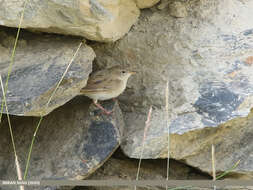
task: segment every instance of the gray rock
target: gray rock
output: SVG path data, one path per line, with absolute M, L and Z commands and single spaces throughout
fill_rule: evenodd
M 35 0 L 31 1 L 27 0 L 20 0 L 18 3 L 14 0 L 10 0 L 6 1 L 1 1 L 0 6 L 0 25 L 11 27 L 18 27 L 20 19 L 22 14 L 25 1 L 27 1 L 27 5 L 25 11 L 21 27 L 26 28 L 31 30 L 71 35 L 82 36 L 90 40 L 103 41 L 113 41 L 117 40 L 126 34 L 130 28 L 137 20 L 140 12 L 135 3 L 134 0 L 116 0 L 112 1 L 94 0 L 86 0 L 82 1 L 78 0 L 73 0 L 69 1 L 63 0 L 44 0 L 46 1 Z
M 112 101 L 103 102 L 103 106 L 108 110 L 112 109 L 115 111 L 110 116 L 102 114 L 100 110 L 83 97 L 77 97 L 70 102 L 54 111 L 43 119 L 35 140 L 31 156 L 27 179 L 33 180 L 46 179 L 82 179 L 88 176 L 103 164 L 119 145 L 121 135 L 124 124 L 120 108 L 116 102 Z M 34 117 L 22 117 L 12 116 L 11 120 L 16 147 L 22 171 L 24 172 L 27 157 L 29 148 L 33 135 L 35 129 L 39 119 Z M 0 145 L 1 150 L 0 159 L 0 178 L 4 180 L 16 179 L 16 172 L 14 160 L 14 155 L 7 122 L 5 117 L 1 124 Z
M 247 117 L 237 118 L 223 124 L 218 127 L 207 127 L 201 130 L 195 130 L 181 135 L 177 134 L 172 134 L 170 143 L 171 149 L 170 156 L 178 160 L 185 160 L 186 163 L 190 165 L 200 169 L 212 175 L 212 170 L 211 147 L 212 143 L 215 148 L 216 170 L 218 174 L 230 169 L 239 161 L 239 165 L 235 168 L 226 177 L 233 179 L 253 179 L 253 159 L 252 155 L 253 147 L 252 137 L 253 113 L 252 111 Z M 166 157 L 167 153 L 165 151 L 160 153 L 160 157 Z
M 52 99 L 50 104 L 47 107 L 46 105 L 51 95 L 71 60 L 81 41 L 81 39 L 75 38 L 52 35 L 39 35 L 22 31 L 21 36 L 18 42 L 14 63 L 8 84 L 7 101 L 9 113 L 14 115 L 35 116 L 46 115 L 54 109 L 64 104 L 75 96 L 79 94 L 80 89 L 85 86 L 89 75 L 92 69 L 92 62 L 95 56 L 94 51 L 84 43 L 81 47 L 77 55 L 64 78 L 62 82 Z M 1 28 L 0 37 L 0 72 L 4 83 L 6 82 L 8 73 L 9 65 L 11 61 L 11 55 L 15 37 L 16 31 Z M 2 93 L 2 89 L 0 89 L 0 102 L 3 102 Z
M 138 71 L 137 75 L 129 80 L 128 89 L 120 98 L 126 122 L 125 141 L 121 146 L 123 150 L 129 157 L 136 158 L 140 157 L 143 133 L 148 110 L 151 104 L 154 108 L 145 143 L 143 158 L 154 158 L 167 157 L 167 147 L 168 125 L 170 129 L 170 134 L 184 135 L 182 148 L 181 142 L 173 141 L 175 146 L 171 146 L 172 158 L 179 158 L 188 163 L 188 159 L 196 160 L 190 164 L 204 171 L 209 171 L 205 165 L 211 163 L 205 160 L 198 160 L 202 145 L 197 146 L 194 152 L 188 149 L 189 144 L 199 137 L 188 132 L 195 131 L 206 133 L 205 127 L 216 127 L 233 119 L 247 116 L 253 106 L 253 79 L 252 75 L 253 35 L 253 20 L 250 19 L 253 2 L 249 1 L 242 2 L 235 0 L 204 0 L 202 1 L 188 1 L 184 3 L 189 12 L 187 17 L 178 20 L 169 16 L 168 6 L 160 11 L 152 10 L 143 10 L 139 23 L 133 27 L 126 37 L 114 44 L 96 45 L 92 46 L 97 56 L 96 63 L 100 67 L 122 64 Z M 243 132 L 233 131 L 235 135 L 231 141 L 237 145 L 241 154 L 237 154 L 233 148 L 227 145 L 226 157 L 240 156 L 236 159 L 247 160 L 250 152 L 245 150 L 245 145 L 241 145 L 236 139 L 240 139 L 245 135 Z M 169 120 L 167 125 L 165 109 L 165 92 L 167 80 L 169 83 Z M 224 159 L 218 159 L 219 163 L 227 166 L 233 164 Z M 184 157 L 177 155 L 180 148 L 185 149 Z M 245 167 L 238 166 L 237 172 L 244 173 Z M 210 152 L 206 151 L 205 158 L 210 158 Z M 224 171 L 228 167 L 219 167 L 220 171 Z M 215 143 L 215 138 L 213 142 L 208 141 L 211 148 L 211 143 Z M 250 174 L 248 169 L 245 174 Z M 226 129 L 232 132 L 232 128 Z M 207 133 L 206 139 L 210 138 Z
M 169 6 L 169 14 L 174 17 L 178 18 L 182 18 L 186 17 L 188 13 L 186 7 L 185 8 L 185 3 L 178 1 L 173 1 Z M 160 10 L 162 6 L 161 4 L 160 8 Z

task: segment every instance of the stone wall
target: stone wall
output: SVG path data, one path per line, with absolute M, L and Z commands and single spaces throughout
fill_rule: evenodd
M 156 159 L 168 157 L 168 137 L 170 133 L 170 157 L 208 174 L 212 175 L 211 160 L 211 146 L 214 145 L 216 152 L 217 172 L 224 172 L 240 160 L 239 164 L 230 175 L 237 178 L 252 179 L 252 138 L 253 76 L 253 24 L 252 15 L 253 1 L 241 0 L 161 0 L 126 0 L 108 1 L 94 0 L 76 1 L 51 0 L 43 1 L 30 0 L 26 6 L 22 28 L 16 51 L 15 60 L 10 77 L 7 94 L 7 103 L 10 115 L 17 115 L 23 117 L 11 116 L 14 125 L 21 125 L 13 128 L 16 139 L 22 134 L 22 141 L 17 143 L 22 166 L 24 166 L 29 145 L 37 119 L 30 116 L 45 116 L 45 121 L 39 130 L 31 160 L 30 175 L 37 179 L 42 177 L 49 178 L 85 178 L 103 164 L 119 146 L 128 158 Z M 127 88 L 117 101 L 106 101 L 101 104 L 110 110 L 114 110 L 113 115 L 106 115 L 92 105 L 88 98 L 78 97 L 81 88 L 85 87 L 90 73 L 94 71 L 111 67 L 117 65 L 138 72 L 128 80 Z M 16 30 L 6 27 L 18 27 L 20 17 L 25 1 L 8 0 L 0 3 L 0 24 L 2 25 L 0 33 L 0 74 L 6 83 Z M 0 142 L 0 147 L 8 147 L 0 158 L 0 163 L 3 167 L 1 175 L 8 171 L 7 176 L 15 176 L 15 170 L 9 170 L 6 164 L 10 165 L 14 160 L 8 134 L 7 122 L 5 118 L 1 123 L 3 132 Z M 83 44 L 50 104 L 45 106 L 49 98 L 78 47 L 81 41 Z M 150 124 L 146 134 L 144 151 L 141 156 L 145 123 L 150 105 L 153 109 Z M 40 165 L 45 166 L 42 172 L 37 170 Z M 168 86 L 169 96 L 165 93 Z M 169 104 L 166 111 L 166 100 Z

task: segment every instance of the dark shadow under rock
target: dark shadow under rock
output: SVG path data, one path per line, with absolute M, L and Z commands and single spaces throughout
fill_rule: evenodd
M 77 97 L 70 102 L 54 111 L 43 119 L 37 134 L 33 147 L 27 180 L 50 179 L 81 179 L 87 176 L 93 172 L 107 160 L 119 145 L 120 134 L 124 125 L 121 112 L 117 102 L 111 101 L 107 101 L 105 104 L 114 109 L 114 113 L 108 116 L 101 113 L 94 105 L 90 105 L 90 101 L 83 97 Z M 16 147 L 22 171 L 24 172 L 29 147 L 37 124 L 40 118 L 30 117 L 22 117 L 12 116 L 11 120 Z M 6 117 L 5 116 L 0 127 L 1 131 L 0 136 L 0 179 L 5 180 L 16 180 L 17 178 L 12 145 Z
M 137 172 L 138 165 L 139 159 L 134 159 L 128 158 L 122 154 L 122 152 L 118 149 L 109 160 L 107 160 L 103 166 L 97 170 L 97 171 L 87 178 L 89 180 L 135 180 Z M 167 159 L 156 159 L 154 160 L 142 160 L 141 165 L 139 180 L 166 180 Z M 205 174 L 200 172 L 195 169 L 174 160 L 170 160 L 170 169 L 169 180 L 199 180 L 203 179 L 207 180 L 212 178 Z M 130 186 L 126 187 L 120 186 L 109 186 L 107 187 L 75 187 L 74 190 L 131 190 L 135 188 Z M 159 187 L 138 187 L 137 189 L 141 190 L 152 189 L 166 189 Z
M 107 160 L 103 166 L 90 176 L 88 179 L 94 179 L 98 180 L 113 179 L 135 180 L 139 161 L 139 159 L 132 159 L 127 157 L 123 155 L 120 149 L 118 149 L 111 158 Z M 139 180 L 161 180 L 166 179 L 167 159 L 143 159 L 141 162 L 140 174 L 139 175 Z M 169 177 L 170 180 L 183 180 L 204 179 L 211 179 L 210 176 L 184 164 L 174 160 L 170 160 L 170 164 Z

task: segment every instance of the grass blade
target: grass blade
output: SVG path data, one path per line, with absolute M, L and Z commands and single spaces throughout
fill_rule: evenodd
M 16 150 L 14 138 L 13 133 L 11 122 L 9 115 L 7 104 L 6 98 L 6 94 L 4 88 L 2 78 L 0 74 L 0 83 L 2 91 L 3 98 L 5 106 L 7 117 L 9 129 L 11 137 L 12 144 L 14 153 L 16 169 L 17 173 L 18 180 L 22 180 L 22 176 L 21 169 L 18 158 Z M 20 186 L 20 190 L 24 190 L 24 186 Z
M 213 144 L 212 145 L 212 167 L 213 177 L 213 181 L 217 180 L 216 179 L 216 171 L 215 158 L 215 148 Z
M 14 45 L 11 56 L 11 60 L 8 70 L 7 78 L 6 81 L 4 90 L 7 94 L 8 87 L 8 84 L 10 76 L 12 69 L 12 67 L 14 63 L 14 61 L 16 50 L 17 45 L 20 32 L 22 23 L 23 22 L 24 14 L 27 4 L 29 0 L 25 0 L 23 9 L 21 15 L 19 23 L 17 32 L 15 40 Z M 4 102 L 2 102 L 1 107 L 0 118 L 0 122 L 1 124 L 2 114 L 3 114 Z
M 223 173 L 217 176 L 216 179 L 216 180 L 221 178 L 233 171 L 238 165 L 240 162 L 240 160 L 238 160 L 232 167 Z
M 37 125 L 34 133 L 33 136 L 30 146 L 27 158 L 26 166 L 24 176 L 24 181 L 27 178 L 28 170 L 31 156 L 32 150 L 36 136 L 40 126 L 43 119 L 43 116 L 40 116 L 40 119 Z M 63 74 L 61 78 L 57 84 L 48 101 L 46 105 L 46 107 L 48 107 L 52 99 L 60 85 L 65 76 L 74 60 L 79 50 L 82 45 L 82 42 L 81 42 L 78 47 L 76 51 L 70 61 Z
M 167 134 L 168 132 L 167 139 L 167 166 L 166 179 L 168 182 L 169 178 L 169 168 L 170 164 L 169 166 L 170 152 L 170 136 L 169 119 L 169 82 L 168 80 L 166 84 L 165 97 L 165 101 L 166 103 L 165 108 L 166 124 Z M 168 189 L 168 187 L 166 184 L 166 189 Z
M 143 154 L 146 137 L 148 128 L 149 128 L 151 116 L 152 114 L 152 105 L 149 110 L 149 111 L 146 122 L 145 121 L 145 126 L 143 136 L 142 145 L 140 158 L 139 160 L 137 172 L 136 179 L 137 180 L 139 179 L 139 175 L 140 171 L 141 162 Z M 136 190 L 136 186 L 133 188 Z
M 213 181 L 217 180 L 216 179 L 216 165 L 215 152 L 215 148 L 213 144 L 212 145 L 211 149 L 212 163 L 212 167 Z M 216 186 L 214 186 L 213 189 L 216 190 Z

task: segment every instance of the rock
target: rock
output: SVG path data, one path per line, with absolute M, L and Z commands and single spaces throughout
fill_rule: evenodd
M 82 36 L 91 40 L 110 42 L 108 41 L 116 41 L 128 32 L 131 26 L 136 22 L 139 15 L 139 10 L 133 0 L 117 0 L 113 1 L 91 0 L 85 0 L 81 1 L 77 0 L 68 1 L 62 0 L 54 0 L 38 1 L 28 1 L 24 14 L 24 18 L 22 24 L 22 28 L 32 29 L 31 30 L 62 34 Z M 1 13 L 0 14 L 0 24 L 9 27 L 17 27 L 19 24 L 20 16 L 22 13 L 25 0 L 21 0 L 18 4 L 15 0 L 10 0 L 8 1 L 3 1 L 0 6 Z
M 111 155 L 115 151 L 119 145 L 121 135 L 124 124 L 120 108 L 114 101 L 108 101 L 103 104 L 105 108 L 114 110 L 113 114 L 109 116 L 103 114 L 93 104 L 90 106 L 91 101 L 87 101 L 85 97 L 77 97 L 70 102 L 54 111 L 43 119 L 34 142 L 27 179 L 31 180 L 46 179 L 82 179 L 88 176 L 103 164 Z M 11 120 L 16 147 L 22 171 L 24 172 L 27 157 L 30 144 L 39 119 L 34 117 L 22 117 L 12 116 Z M 0 157 L 0 178 L 4 180 L 16 179 L 16 171 L 14 165 L 14 155 L 7 122 L 6 118 L 1 122 L 0 147 L 2 151 Z
M 185 160 L 186 163 L 210 174 L 212 174 L 211 155 L 211 145 L 213 144 L 215 147 L 215 152 L 217 173 L 221 173 L 232 168 L 238 161 L 240 161 L 239 165 L 231 172 L 226 177 L 237 179 L 253 179 L 253 166 L 252 168 L 253 160 L 252 155 L 253 147 L 253 143 L 251 139 L 253 131 L 252 132 L 253 120 L 253 109 L 248 116 L 244 118 L 237 118 L 230 121 L 217 127 L 208 127 L 201 130 L 195 130 L 181 135 L 175 134 L 171 134 L 171 140 L 170 144 L 171 148 L 171 156 L 178 160 Z M 160 154 L 161 157 L 166 157 L 165 151 Z
M 161 0 L 158 6 L 156 7 L 160 10 L 161 10 L 167 7 L 170 2 L 171 1 L 165 0 Z
M 220 125 L 224 124 L 233 119 L 239 119 L 248 115 L 253 105 L 253 83 L 251 58 L 253 54 L 253 22 L 250 11 L 253 7 L 253 2 L 249 1 L 242 2 L 234 0 L 205 0 L 201 1 L 189 1 L 187 5 L 191 8 L 188 16 L 180 20 L 169 16 L 168 7 L 160 11 L 143 10 L 140 20 L 126 36 L 115 44 L 96 44 L 92 46 L 97 55 L 96 64 L 100 67 L 122 64 L 138 71 L 138 74 L 130 78 L 127 89 L 120 99 L 126 123 L 126 128 L 124 133 L 125 139 L 121 146 L 126 155 L 132 158 L 140 158 L 143 136 L 143 132 L 149 107 L 153 105 L 153 111 L 149 128 L 146 136 L 144 152 L 142 158 L 156 158 L 167 157 L 167 147 L 168 125 L 170 129 L 170 134 L 178 137 L 181 141 L 173 140 L 174 146 L 171 146 L 172 158 L 180 159 L 204 171 L 210 172 L 207 168 L 210 163 L 210 148 L 212 143 L 216 144 L 216 138 L 210 142 L 206 127 L 215 127 L 211 130 L 218 130 Z M 240 144 L 237 139 L 247 138 L 249 134 L 233 129 L 234 125 L 226 128 L 226 132 L 235 134 L 231 140 L 238 147 L 237 151 L 227 144 L 223 159 L 216 160 L 222 167 L 218 170 L 223 171 L 234 164 L 238 159 L 249 160 L 250 145 Z M 201 142 L 195 147 L 194 152 L 188 148 L 201 134 L 206 135 L 209 151 L 204 151 L 205 156 L 198 155 L 202 150 Z M 165 92 L 167 80 L 169 83 L 169 121 L 167 125 L 165 110 L 166 100 Z M 247 170 L 239 165 L 235 173 L 251 176 L 252 166 Z M 178 149 L 183 150 L 184 155 L 180 157 Z M 237 158 L 228 162 L 227 159 L 232 159 L 233 157 Z
M 83 44 L 59 87 L 48 106 L 46 105 L 51 95 L 66 69 L 78 47 L 82 39 L 51 35 L 38 35 L 22 31 L 21 38 L 19 39 L 16 51 L 15 60 L 8 84 L 7 101 L 9 113 L 14 115 L 35 116 L 46 115 L 54 109 L 64 104 L 75 96 L 79 94 L 80 89 L 85 86 L 90 72 L 92 68 L 92 62 L 95 56 L 94 51 L 87 45 Z M 6 82 L 8 73 L 9 65 L 11 61 L 11 55 L 16 33 L 14 30 L 9 30 L 1 28 L 0 37 L 0 65 L 2 78 L 4 83 Z M 0 100 L 3 101 L 1 88 L 0 93 Z
M 178 18 L 182 18 L 186 17 L 188 13 L 187 12 L 187 8 L 186 10 L 185 4 L 179 1 L 173 1 L 169 6 L 169 14 L 174 17 Z
M 140 9 L 147 8 L 149 8 L 153 6 L 159 2 L 161 0 L 135 0 L 137 5 Z

